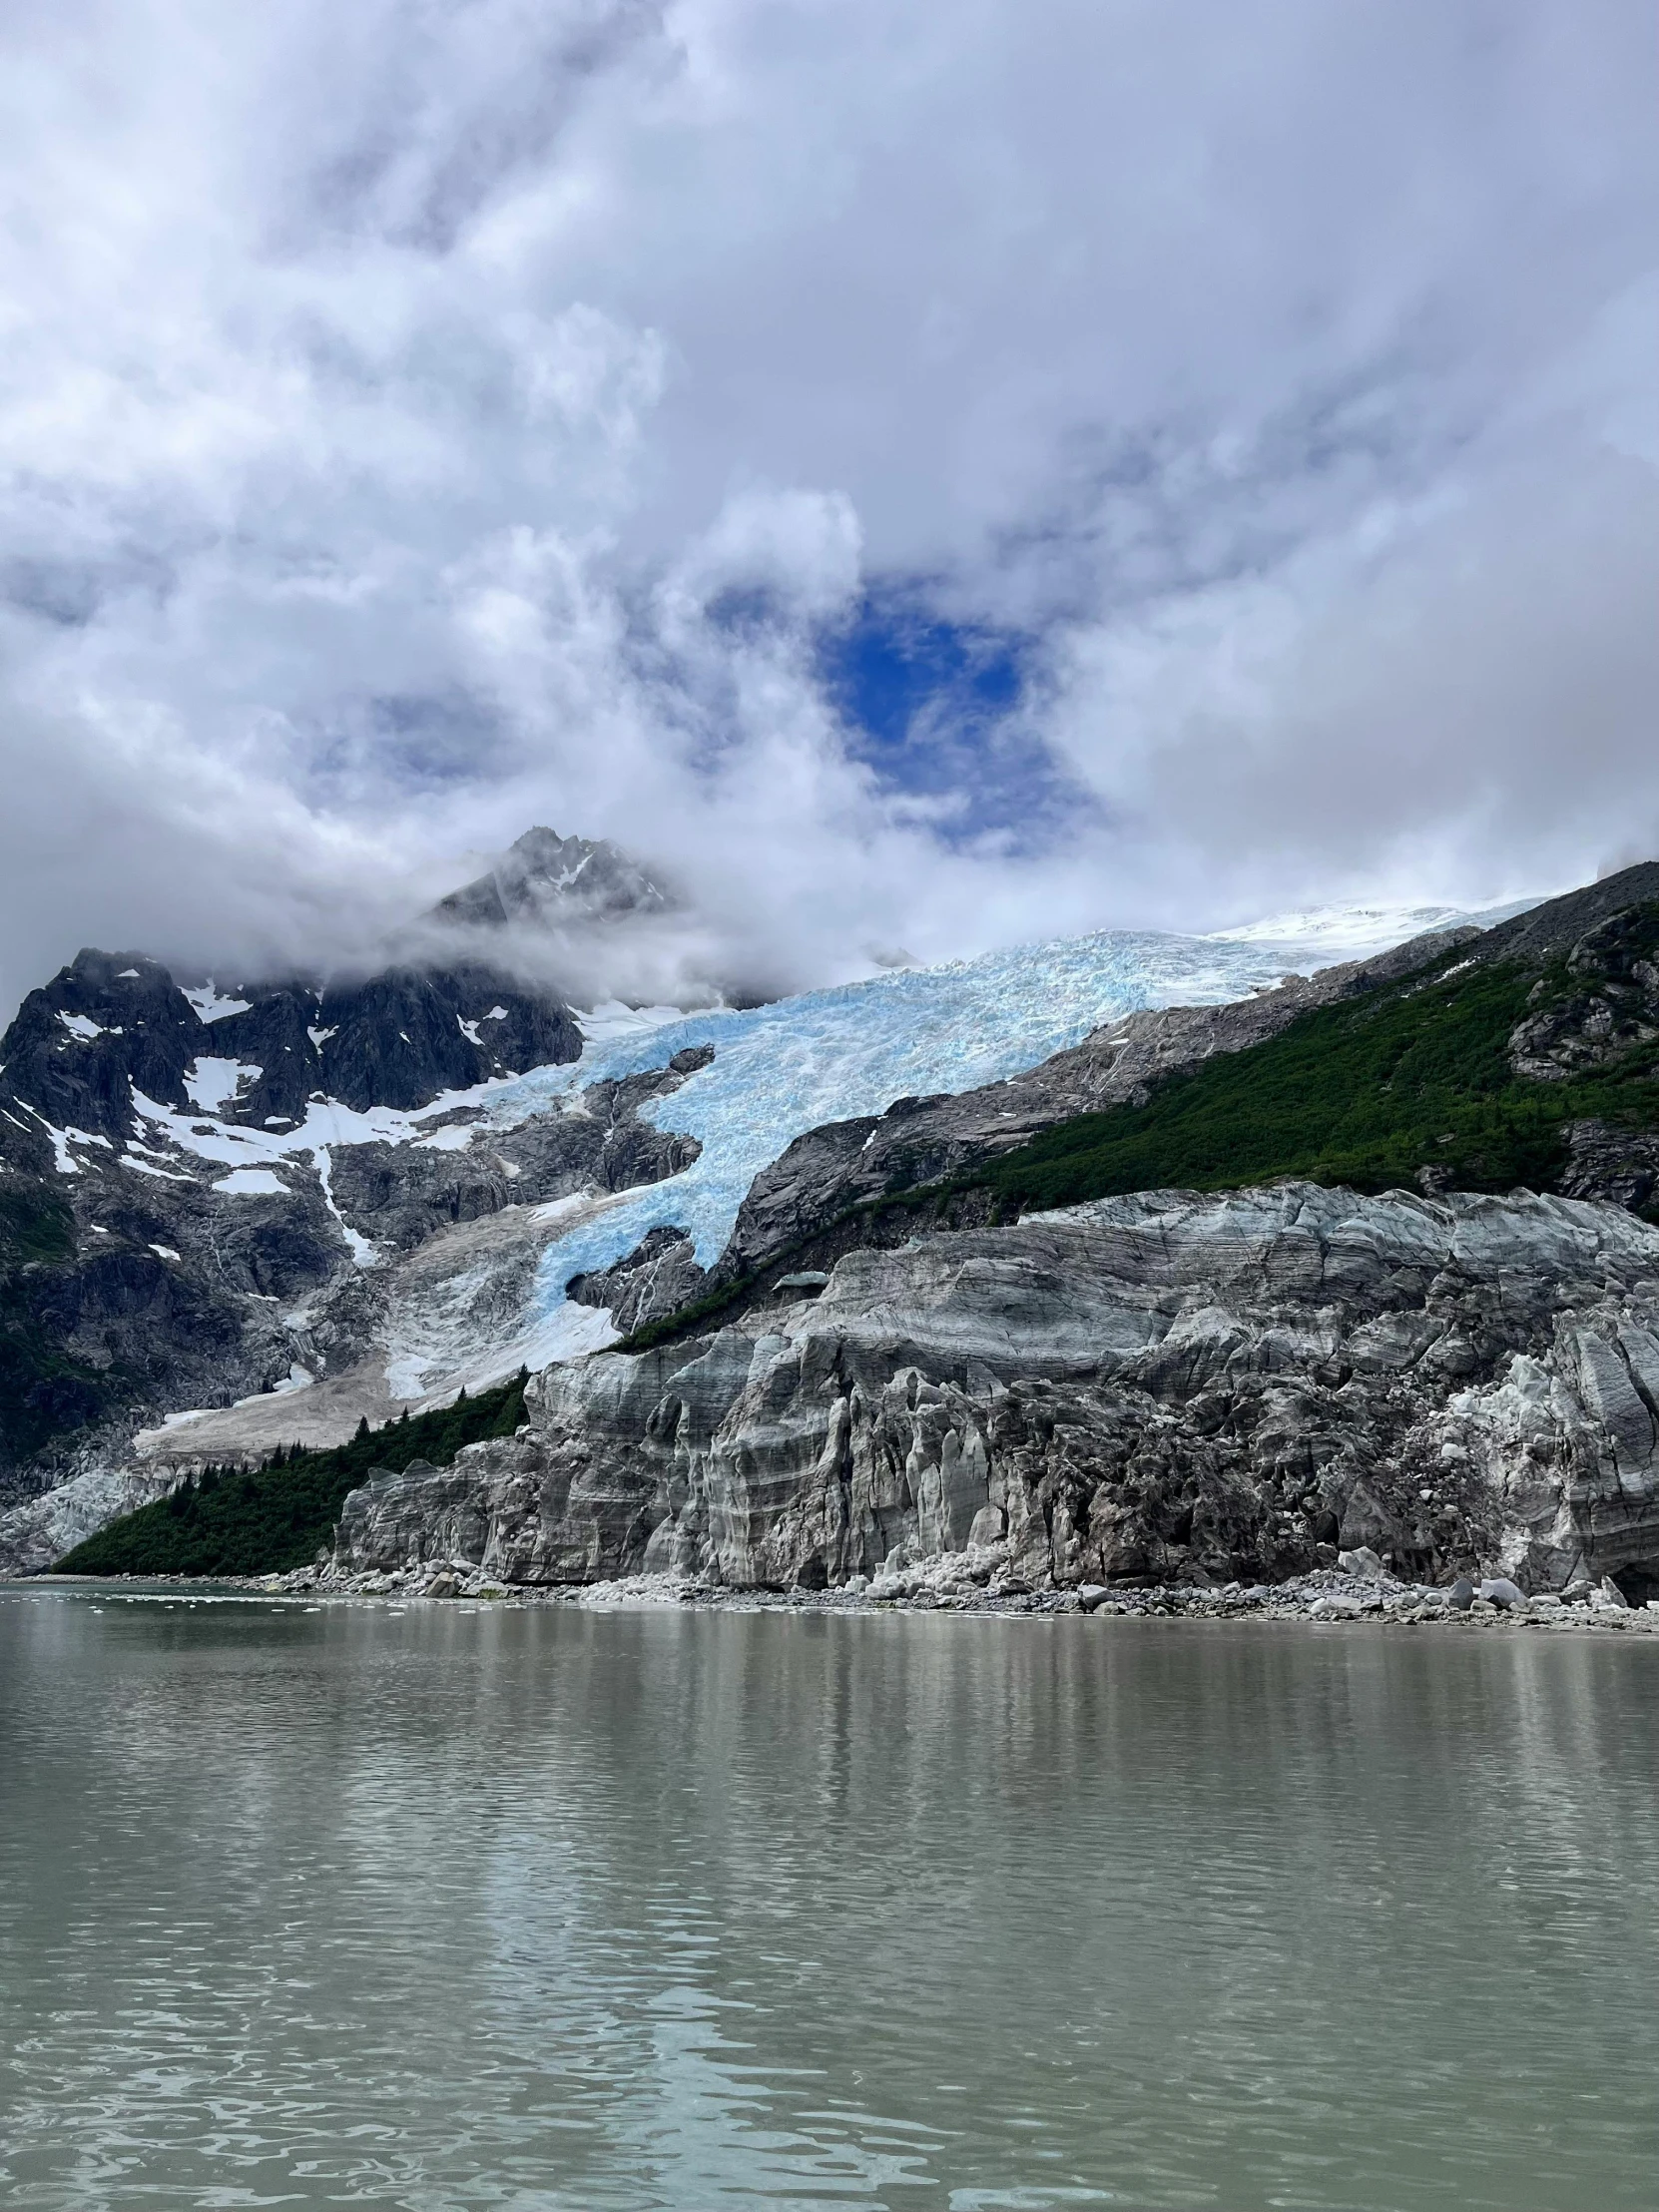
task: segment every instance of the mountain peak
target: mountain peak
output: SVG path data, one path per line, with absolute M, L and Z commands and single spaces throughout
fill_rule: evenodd
M 488 871 L 438 902 L 431 912 L 434 920 L 467 926 L 502 927 L 515 922 L 549 923 L 616 919 L 624 914 L 667 911 L 675 902 L 634 859 L 609 840 L 562 835 L 545 826 L 534 826 L 499 856 Z

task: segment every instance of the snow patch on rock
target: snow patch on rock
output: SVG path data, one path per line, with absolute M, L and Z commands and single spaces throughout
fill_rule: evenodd
M 266 1168 L 237 1168 L 211 1186 L 216 1191 L 237 1196 L 270 1195 L 288 1195 L 288 1186 L 275 1172 Z
M 184 989 L 182 994 L 193 1007 L 202 1023 L 211 1023 L 248 1010 L 252 1002 L 216 992 L 212 977 L 204 985 Z M 127 974 L 137 974 L 135 970 L 128 970 Z

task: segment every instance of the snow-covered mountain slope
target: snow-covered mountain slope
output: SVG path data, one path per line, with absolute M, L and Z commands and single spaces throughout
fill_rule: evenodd
M 1235 928 L 1214 933 L 1207 941 L 1259 945 L 1271 948 L 1297 967 L 1366 957 L 1419 935 L 1465 926 L 1484 929 L 1535 907 L 1541 899 L 1528 898 L 1473 910 L 1435 903 L 1353 903 L 1286 911 Z
M 584 1114 L 592 1091 L 666 1066 L 673 1056 L 711 1047 L 714 1056 L 667 1095 L 641 1104 L 641 1118 L 694 1140 L 701 1153 L 685 1171 L 566 1214 L 567 1199 L 535 1210 L 539 1257 L 528 1271 L 523 1234 L 469 1227 L 437 1237 L 412 1261 L 391 1261 L 378 1347 L 390 1398 L 418 1400 L 598 1348 L 616 1336 L 607 1313 L 566 1299 L 569 1279 L 621 1259 L 657 1226 L 688 1231 L 704 1265 L 718 1257 L 753 1178 L 796 1137 L 820 1124 L 881 1111 L 899 1097 L 965 1090 L 1018 1073 L 1133 1010 L 1235 999 L 1276 983 L 1292 964 L 1277 945 L 1114 931 L 1021 947 L 931 969 L 903 971 L 747 1010 L 599 1012 L 580 1060 L 444 1096 L 419 1112 L 355 1114 L 319 1102 L 290 1130 L 249 1128 L 142 1104 L 157 1147 L 213 1163 L 216 1189 L 239 1188 L 239 1173 L 301 1158 L 320 1163 L 330 1206 L 328 1163 L 342 1147 L 368 1143 L 461 1153 L 485 1152 L 509 1132 Z M 350 1221 L 344 1223 L 360 1260 L 380 1260 Z M 228 1449 L 236 1425 L 217 1418 L 208 1433 Z M 151 1449 L 178 1448 L 179 1435 L 152 1436 Z

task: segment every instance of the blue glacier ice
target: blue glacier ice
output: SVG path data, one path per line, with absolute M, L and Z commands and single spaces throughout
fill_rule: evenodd
M 517 1121 L 593 1081 L 658 1068 L 685 1045 L 713 1044 L 715 1061 L 646 1111 L 660 1126 L 695 1135 L 705 1149 L 689 1172 L 636 1193 L 549 1245 L 542 1258 L 525 1342 L 546 1355 L 592 1346 L 597 1315 L 566 1306 L 564 1286 L 578 1272 L 605 1267 L 632 1250 L 651 1228 L 670 1225 L 689 1231 L 705 1266 L 723 1250 L 752 1179 L 797 1136 L 822 1123 L 883 1111 L 896 1097 L 966 1090 L 1019 1072 L 1080 1041 L 1097 1026 L 1140 1009 L 1236 999 L 1311 964 L 1295 945 L 1105 930 L 1086 937 L 1028 945 L 930 969 L 905 970 L 745 1010 L 708 1010 L 593 1044 L 574 1066 L 537 1070 L 495 1094 L 490 1118 Z

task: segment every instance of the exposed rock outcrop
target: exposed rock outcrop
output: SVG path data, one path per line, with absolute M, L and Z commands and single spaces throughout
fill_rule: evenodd
M 1659 1040 L 1659 908 L 1642 904 L 1616 912 L 1573 943 L 1565 958 L 1565 989 L 1542 976 L 1531 995 L 1544 1002 L 1539 1012 L 1519 1024 L 1509 1040 L 1509 1062 L 1517 1076 L 1552 1083 L 1605 1067 L 1635 1049 Z
M 649 1232 L 635 1250 L 607 1269 L 578 1274 L 565 1285 L 566 1297 L 577 1303 L 610 1311 L 615 1328 L 623 1335 L 683 1310 L 700 1296 L 708 1278 L 696 1260 L 694 1242 L 686 1231 L 662 1226 Z
M 817 1297 L 639 1357 L 607 1354 L 545 1372 L 530 1389 L 531 1423 L 513 1439 L 470 1447 L 451 1468 L 375 1478 L 346 1501 L 337 1539 L 343 1571 L 388 1570 L 420 1557 L 467 1558 L 508 1583 L 572 1583 L 670 1567 L 729 1584 L 814 1587 L 944 1553 L 989 1554 L 1003 1586 L 1278 1580 L 1365 1544 L 1401 1572 L 1435 1579 L 1466 1568 L 1555 1589 L 1584 1573 L 1645 1577 L 1659 1559 L 1659 1233 L 1614 1208 L 1528 1195 L 1425 1200 L 1293 1185 L 1220 1197 L 1155 1192 L 1027 1219 L 1013 1228 L 940 1234 L 901 1251 L 850 1253 Z
M 688 1075 L 714 1056 L 711 1051 L 678 1054 L 665 1068 L 588 1086 L 561 1106 L 504 1132 L 483 1128 L 469 1145 L 448 1149 L 386 1144 L 345 1145 L 334 1149 L 330 1196 L 346 1225 L 383 1251 L 409 1252 L 450 1224 L 479 1219 L 513 1205 L 532 1205 L 586 1190 L 617 1192 L 677 1176 L 701 1156 L 699 1140 L 643 1120 L 639 1108 L 678 1089 Z

